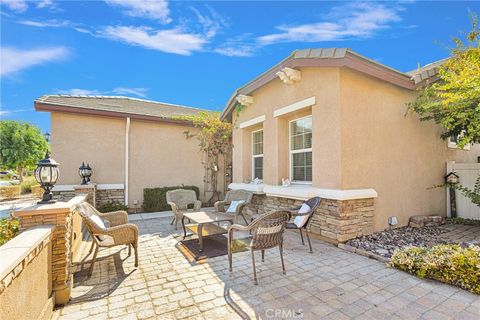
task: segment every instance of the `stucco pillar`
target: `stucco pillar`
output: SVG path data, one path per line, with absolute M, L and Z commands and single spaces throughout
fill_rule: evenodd
M 80 195 L 67 202 L 57 202 L 53 204 L 39 204 L 21 209 L 15 212 L 15 216 L 20 220 L 20 230 L 24 230 L 37 225 L 54 225 L 52 237 L 52 286 L 55 304 L 60 305 L 64 305 L 70 300 L 73 283 L 73 274 L 71 270 L 71 266 L 73 251 L 81 240 L 81 236 L 74 239 L 73 234 L 74 209 L 77 204 L 85 200 L 88 195 Z

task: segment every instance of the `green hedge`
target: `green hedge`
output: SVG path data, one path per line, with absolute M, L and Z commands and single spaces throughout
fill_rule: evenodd
M 171 207 L 167 204 L 166 199 L 166 192 L 171 190 L 180 189 L 195 190 L 198 200 L 199 196 L 199 188 L 195 186 L 173 186 L 172 187 L 144 188 L 144 201 L 143 205 L 146 212 L 153 212 L 171 210 Z
M 123 203 L 116 201 L 111 201 L 107 203 L 99 206 L 98 208 L 97 206 L 97 210 L 103 213 L 111 212 L 116 211 L 128 211 L 128 206 L 127 206 Z
M 390 260 L 390 265 L 399 269 L 416 275 L 421 278 L 429 278 L 455 285 L 477 294 L 480 294 L 480 247 L 472 245 L 466 248 L 457 245 L 447 244 L 445 245 L 438 245 L 428 248 L 411 247 L 400 250 L 396 250 Z

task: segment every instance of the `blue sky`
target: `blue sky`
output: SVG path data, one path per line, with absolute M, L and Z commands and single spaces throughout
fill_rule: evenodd
M 1 0 L 1 11 L 0 118 L 29 121 L 40 126 L 43 132 L 49 130 L 49 114 L 33 111 L 33 100 L 45 94 L 75 94 L 122 95 L 215 110 L 221 110 L 234 90 L 287 56 L 295 49 L 325 47 L 348 47 L 361 54 L 402 71 L 407 71 L 447 56 L 452 37 L 470 29 L 468 10 L 480 13 L 480 2 L 431 2 L 415 1 L 379 2 L 223 2 L 180 2 L 133 0 L 74 1 L 41 0 L 35 1 Z

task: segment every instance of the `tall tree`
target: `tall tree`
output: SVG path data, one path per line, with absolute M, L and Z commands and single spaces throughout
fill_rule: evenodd
M 457 37 L 452 38 L 456 46 L 451 51 L 451 56 L 439 67 L 438 80 L 432 83 L 428 83 L 419 89 L 419 94 L 414 102 L 408 103 L 408 110 L 417 113 L 421 120 L 433 120 L 444 128 L 444 133 L 440 136 L 444 139 L 451 137 L 458 137 L 458 146 L 462 148 L 469 143 L 480 143 L 480 31 L 478 17 L 475 13 L 471 13 L 472 30 L 466 34 L 465 41 Z
M 6 169 L 17 170 L 19 175 L 20 183 L 23 179 L 23 171 L 25 168 L 29 169 L 35 167 L 36 163 L 45 156 L 48 146 L 39 128 L 28 123 L 9 120 L 2 120 L 0 123 L 0 167 Z

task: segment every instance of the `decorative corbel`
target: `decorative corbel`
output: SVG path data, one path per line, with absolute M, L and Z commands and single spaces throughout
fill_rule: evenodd
M 236 98 L 237 102 L 241 104 L 241 105 L 248 106 L 252 104 L 253 104 L 254 100 L 252 96 L 244 95 L 238 95 Z
M 280 80 L 286 84 L 293 84 L 300 81 L 301 79 L 301 72 L 297 70 L 287 67 L 286 67 L 281 70 L 276 73 L 276 74 L 280 79 Z

